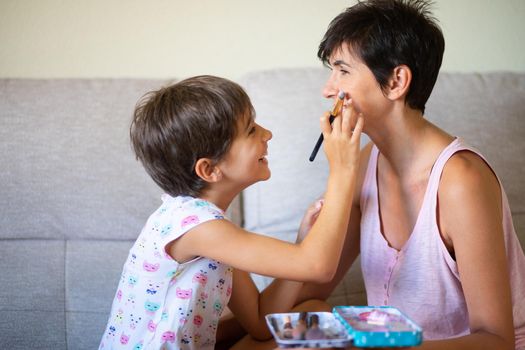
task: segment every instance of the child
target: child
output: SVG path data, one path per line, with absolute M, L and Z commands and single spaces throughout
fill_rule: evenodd
M 373 142 L 363 149 L 347 238 L 336 278 L 326 285 L 306 284 L 297 300 L 327 297 L 359 254 L 369 305 L 395 305 L 423 327 L 424 349 L 525 349 L 525 257 L 516 236 L 506 195 L 494 171 L 480 153 L 462 140 L 447 133 L 424 118 L 425 105 L 437 78 L 444 51 L 444 37 L 430 14 L 427 2 L 414 0 L 363 0 L 344 11 L 332 21 L 320 45 L 318 56 L 333 69 L 324 89 L 325 97 L 334 98 L 341 88 L 352 98 L 355 108 L 365 116 L 366 124 L 363 130 Z
M 100 344 L 100 349 L 128 348 L 139 349 L 213 349 L 219 317 L 227 304 L 246 330 L 256 337 L 268 335 L 263 316 L 270 312 L 286 310 L 292 306 L 295 298 L 280 292 L 285 288 L 271 288 L 260 295 L 246 271 L 292 280 L 325 282 L 330 280 L 336 271 L 350 212 L 359 152 L 360 136 L 363 120 L 350 107 L 334 121 L 332 129 L 326 114 L 320 119 L 330 171 L 323 207 L 309 235 L 300 243 L 292 244 L 246 231 L 225 219 L 224 213 L 234 198 L 247 186 L 270 177 L 267 158 L 267 142 L 272 138 L 272 133 L 255 123 L 252 103 L 239 85 L 225 79 L 209 76 L 198 76 L 150 93 L 136 108 L 130 131 L 133 148 L 149 175 L 165 192 L 162 205 L 149 218 L 127 258 L 113 304 L 107 327 Z M 350 125 L 355 124 L 353 134 Z

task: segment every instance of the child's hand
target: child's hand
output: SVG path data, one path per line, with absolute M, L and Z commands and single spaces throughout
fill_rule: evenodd
M 353 106 L 351 98 L 345 105 L 341 115 L 336 116 L 331 126 L 329 120 L 330 115 L 327 113 L 321 117 L 321 127 L 325 142 L 324 150 L 329 162 L 331 171 L 346 170 L 355 171 L 358 166 L 360 150 L 360 137 L 364 123 L 364 119 L 362 113 L 357 113 Z
M 307 210 L 304 215 L 300 225 L 296 241 L 296 243 L 300 243 L 306 236 L 315 222 L 321 210 L 324 200 L 321 198 L 312 203 Z

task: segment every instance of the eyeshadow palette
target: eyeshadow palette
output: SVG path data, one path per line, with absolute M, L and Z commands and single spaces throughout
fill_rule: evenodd
M 344 325 L 347 330 L 353 337 L 353 345 L 359 347 L 395 347 L 416 346 L 421 344 L 422 340 L 422 329 L 399 310 L 397 308 L 386 306 L 373 307 L 363 306 L 337 306 L 332 310 L 335 317 Z

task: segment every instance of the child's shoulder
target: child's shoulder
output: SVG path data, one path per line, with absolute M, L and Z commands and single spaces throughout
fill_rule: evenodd
M 165 194 L 161 197 L 163 202 L 160 206 L 149 218 L 145 228 L 148 231 L 157 231 L 162 239 L 169 234 L 179 236 L 193 227 L 203 222 L 216 219 L 225 219 L 225 214 L 222 210 L 212 203 L 204 199 L 188 196 L 177 196 L 175 197 Z

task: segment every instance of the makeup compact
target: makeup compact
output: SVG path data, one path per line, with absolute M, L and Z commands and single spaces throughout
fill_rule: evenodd
M 266 315 L 266 320 L 269 328 L 278 346 L 282 348 L 295 348 L 299 347 L 306 348 L 317 348 L 346 347 L 352 344 L 352 337 L 347 331 L 342 323 L 336 319 L 333 313 L 327 312 L 309 312 L 307 313 L 279 313 Z
M 278 313 L 266 315 L 266 321 L 271 332 L 279 347 L 286 348 L 325 348 L 338 347 L 343 348 L 351 345 L 364 348 L 369 347 L 403 347 L 420 345 L 422 341 L 422 329 L 399 310 L 395 307 L 385 306 L 335 306 L 332 312 L 284 313 Z

